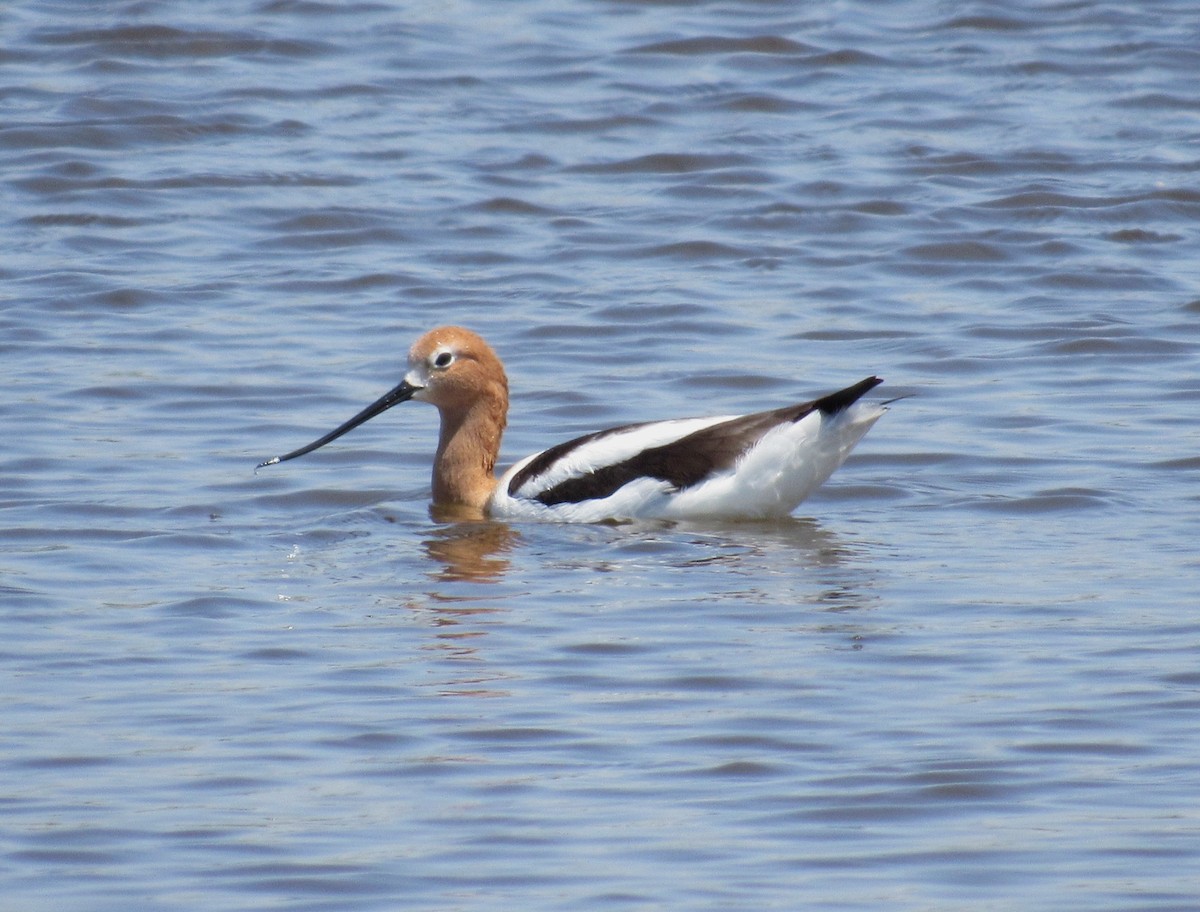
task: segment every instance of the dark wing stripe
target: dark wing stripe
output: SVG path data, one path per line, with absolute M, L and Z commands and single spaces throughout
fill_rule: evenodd
M 566 480 L 534 495 L 534 499 L 547 506 L 609 497 L 625 485 L 642 477 L 650 477 L 666 482 L 676 491 L 692 487 L 719 472 L 729 469 L 771 429 L 783 423 L 793 423 L 818 410 L 827 416 L 842 411 L 882 381 L 872 376 L 851 387 L 814 401 L 739 417 L 696 431 L 670 443 L 644 450 L 627 459 Z M 583 444 L 638 425 L 629 425 L 581 437 L 545 451 L 514 477 L 509 486 L 510 495 L 546 468 L 556 459 Z
M 542 452 L 521 469 L 509 482 L 508 490 L 509 496 L 515 496 L 517 491 L 530 480 L 545 471 L 555 462 L 579 447 L 615 434 L 643 426 L 645 422 L 625 425 L 587 434 L 553 446 Z
M 625 460 L 564 481 L 535 495 L 535 499 L 548 506 L 608 497 L 625 485 L 642 477 L 654 478 L 665 482 L 677 491 L 698 484 L 716 473 L 729 468 L 769 430 L 779 424 L 797 420 L 812 411 L 811 403 L 736 418 L 699 430 L 667 444 L 646 449 Z
M 849 387 L 816 400 L 810 405 L 826 415 L 833 415 L 846 409 L 871 389 L 883 382 L 881 378 L 875 377 L 869 377 Z

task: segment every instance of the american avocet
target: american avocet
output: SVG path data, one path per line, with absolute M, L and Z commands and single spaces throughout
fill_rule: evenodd
M 409 398 L 435 405 L 440 411 L 440 436 L 431 474 L 434 505 L 502 519 L 537 519 L 582 522 L 646 518 L 783 518 L 830 476 L 883 413 L 884 406 L 859 402 L 861 396 L 883 381 L 874 376 L 813 401 L 746 415 L 677 419 L 626 425 L 578 437 L 523 459 L 497 479 L 494 470 L 508 411 L 508 385 L 502 362 L 480 336 L 458 326 L 434 328 L 416 341 L 408 353 L 408 370 L 401 383 L 339 427 L 304 447 L 261 463 L 259 469 L 309 453 Z

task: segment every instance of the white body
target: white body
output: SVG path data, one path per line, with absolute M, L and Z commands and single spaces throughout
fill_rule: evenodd
M 836 470 L 885 410 L 882 406 L 861 402 L 831 416 L 815 410 L 797 422 L 778 425 L 764 435 L 731 469 L 724 471 L 680 491 L 665 481 L 651 477 L 635 479 L 605 498 L 547 506 L 535 499 L 536 494 L 565 480 L 632 457 L 642 450 L 664 444 L 728 420 L 733 416 L 667 420 L 641 425 L 583 444 L 509 494 L 510 480 L 540 454 L 526 457 L 503 474 L 488 504 L 487 513 L 496 519 L 583 522 L 638 519 L 740 518 L 747 519 L 786 517 Z

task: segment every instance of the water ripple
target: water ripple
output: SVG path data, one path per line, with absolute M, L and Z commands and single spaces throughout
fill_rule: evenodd
M 467 3 L 454 7 L 290 0 L 194 5 L 33 1 L 6 7 L 0 150 L 8 227 L 0 297 L 0 604 L 0 666 L 5 674 L 4 896 L 21 908 L 279 907 L 544 909 L 825 907 L 1182 909 L 1194 906 L 1196 735 L 1197 340 L 1195 15 L 1188 4 L 896 5 Z M 505 359 L 513 401 L 501 462 L 602 426 L 682 414 L 730 414 L 797 401 L 876 372 L 894 403 L 843 468 L 789 522 L 534 526 L 471 522 L 428 507 L 436 415 L 418 402 L 395 410 L 305 460 L 253 473 L 262 457 L 318 436 L 399 380 L 411 338 L 444 321 L 480 328 Z

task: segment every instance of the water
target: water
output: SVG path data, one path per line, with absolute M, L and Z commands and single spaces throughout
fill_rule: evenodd
M 1200 901 L 1197 554 L 1200 93 L 1200 20 L 1190 4 L 727 4 L 43 3 L 0 11 L 0 148 L 5 246 L 0 258 L 0 658 L 5 696 L 0 741 L 0 894 L 12 909 L 863 910 L 1193 910 Z M 515 397 L 506 460 L 609 423 L 779 405 L 879 373 L 900 401 L 796 521 L 763 525 L 517 526 L 440 523 L 427 510 L 433 410 L 406 405 L 305 460 L 254 474 L 254 463 L 325 432 L 396 382 L 406 345 L 425 328 L 450 320 L 480 329 L 507 361 Z

